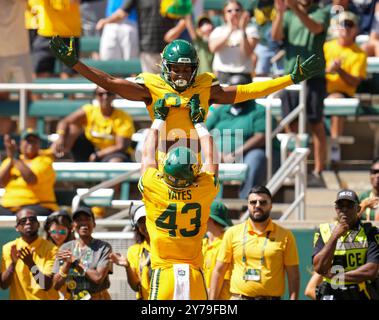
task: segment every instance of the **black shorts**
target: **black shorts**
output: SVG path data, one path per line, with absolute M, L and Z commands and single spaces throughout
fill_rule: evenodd
M 90 155 L 96 151 L 93 145 L 86 137 L 84 133 L 78 137 L 73 146 L 71 150 L 73 158 L 75 162 L 88 162 Z M 130 162 L 130 156 L 126 153 L 119 151 L 112 153 L 107 155 L 100 160 L 100 162 L 108 162 L 114 158 L 118 158 L 122 159 L 122 162 Z
M 34 72 L 37 74 L 42 73 L 48 73 L 55 74 L 55 63 L 57 59 L 52 52 L 49 47 L 49 42 L 51 39 L 51 37 L 45 37 L 38 35 L 36 35 L 33 41 L 32 46 L 32 55 Z M 72 75 L 76 74 L 76 71 L 62 63 L 60 65 L 59 72 L 63 72 Z M 78 56 L 80 56 L 79 38 L 74 38 L 74 45 Z M 70 38 L 62 38 L 63 41 L 69 46 Z
M 324 104 L 324 100 L 327 96 L 326 89 L 326 82 L 324 77 L 322 78 L 313 78 L 306 81 L 306 88 L 307 92 L 306 97 L 306 110 L 307 118 L 310 123 L 317 123 L 322 121 L 323 116 Z M 297 107 L 299 103 L 299 91 L 285 90 L 280 94 L 280 96 L 282 103 L 282 116 L 283 118 L 288 115 L 291 111 Z

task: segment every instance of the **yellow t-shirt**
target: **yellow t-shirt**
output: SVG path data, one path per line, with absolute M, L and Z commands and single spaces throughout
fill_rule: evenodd
M 17 249 L 26 248 L 30 250 L 34 247 L 33 259 L 36 265 L 41 272 L 46 275 L 52 275 L 55 258 L 58 248 L 51 242 L 40 237 L 37 238 L 33 243 L 29 244 L 20 237 L 4 245 L 2 249 L 2 273 L 11 265 L 11 246 L 16 245 Z M 53 287 L 47 291 L 43 290 L 37 283 L 33 277 L 28 267 L 27 267 L 20 258 L 16 264 L 15 271 L 13 274 L 10 286 L 10 300 L 58 300 L 59 296 L 58 292 Z
M 206 286 L 209 290 L 211 281 L 212 273 L 214 269 L 216 264 L 216 260 L 222 241 L 224 233 L 221 236 L 214 239 L 212 243 L 210 243 L 208 238 L 203 238 L 203 251 L 204 259 L 203 270 Z M 229 300 L 231 296 L 230 291 L 230 269 L 229 267 L 225 274 L 224 279 L 224 284 L 218 298 L 220 300 Z
M 145 241 L 142 243 L 138 243 L 133 245 L 128 248 L 127 254 L 127 258 L 131 268 L 135 270 L 139 277 L 141 282 L 141 287 L 140 291 L 136 293 L 136 299 L 148 300 L 149 295 L 150 291 L 150 269 L 151 271 L 149 253 L 150 255 L 150 245 Z
M 200 173 L 194 184 L 180 191 L 176 191 L 169 188 L 163 180 L 162 174 L 156 169 L 152 168 L 148 168 L 140 179 L 138 186 L 141 191 L 147 214 L 146 224 L 150 239 L 152 268 L 168 268 L 177 263 L 189 264 L 198 269 L 202 268 L 203 263 L 202 246 L 202 240 L 206 231 L 210 211 L 210 207 L 219 189 L 218 179 L 213 174 L 206 172 Z
M 299 264 L 297 249 L 296 243 L 292 232 L 270 221 L 264 233 L 260 234 L 255 233 L 252 228 L 249 220 L 244 223 L 231 227 L 226 231 L 217 257 L 217 261 L 232 264 L 232 270 L 230 288 L 231 293 L 254 297 L 255 296 L 283 296 L 285 288 L 285 266 L 294 266 Z M 248 269 L 260 270 L 260 281 L 256 281 L 250 280 L 246 281 L 243 279 L 244 271 Z M 243 246 L 245 225 L 246 227 L 246 243 L 245 247 L 246 257 L 246 266 L 243 262 Z M 264 261 L 262 266 L 262 251 Z
M 78 38 L 81 34 L 81 21 L 79 1 L 65 0 L 34 0 L 33 3 L 32 11 L 36 13 L 37 18 L 33 18 L 38 20 L 38 34 L 45 37 L 50 37 L 58 35 L 62 37 L 68 37 L 73 36 Z M 26 24 L 30 24 L 30 20 L 26 20 Z
M 5 187 L 5 192 L 1 202 L 2 206 L 9 208 L 13 207 L 17 207 L 25 205 L 39 204 L 44 207 L 54 210 L 58 210 L 58 208 L 54 191 L 56 176 L 52 166 L 53 161 L 51 157 L 42 154 L 30 160 L 25 158 L 21 154 L 20 158 L 26 163 L 37 178 L 37 183 L 33 185 L 28 185 L 23 178 L 19 170 L 13 166 L 11 169 L 11 179 Z M 3 170 L 10 160 L 8 157 L 1 163 L 0 170 Z
M 131 137 L 135 131 L 133 121 L 130 115 L 119 109 L 114 109 L 110 117 L 103 117 L 100 106 L 88 104 L 83 106 L 83 109 L 86 115 L 85 135 L 88 140 L 99 150 L 115 145 L 115 139 L 117 135 L 125 138 L 131 138 Z
M 364 78 L 366 77 L 367 59 L 365 52 L 360 49 L 356 44 L 346 47 L 339 45 L 337 40 L 332 40 L 324 43 L 324 52 L 326 63 L 327 68 L 332 64 L 335 59 L 342 59 L 341 68 L 348 73 L 354 76 Z M 326 72 L 327 90 L 328 93 L 341 92 L 346 94 L 352 97 L 355 93 L 357 88 L 349 85 L 345 82 L 342 79 L 337 73 L 331 74 Z
M 154 113 L 153 106 L 158 99 L 165 99 L 167 106 L 171 107 L 166 120 L 166 128 L 161 130 L 161 140 L 174 140 L 177 138 L 183 138 L 185 137 L 197 140 L 198 136 L 189 115 L 190 110 L 187 104 L 193 95 L 199 94 L 200 104 L 206 111 L 208 114 L 211 86 L 219 83 L 212 73 L 204 73 L 196 77 L 193 85 L 183 92 L 180 93 L 174 90 L 160 75 L 147 73 L 137 75 L 136 82 L 140 84 L 144 84 L 149 90 L 152 97 L 152 102 L 147 108 L 151 119 L 154 120 Z M 162 131 L 166 133 L 166 139 L 162 139 Z

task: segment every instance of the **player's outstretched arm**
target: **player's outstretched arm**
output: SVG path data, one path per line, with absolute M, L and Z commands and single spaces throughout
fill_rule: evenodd
M 144 87 L 124 79 L 114 77 L 100 70 L 86 65 L 79 61 L 75 48 L 73 45 L 73 37 L 70 38 L 70 44 L 68 47 L 58 35 L 50 40 L 50 48 L 56 57 L 68 66 L 72 68 L 86 78 L 105 89 L 118 94 L 127 99 L 148 102 L 151 98 L 149 91 Z
M 143 175 L 147 168 L 151 167 L 156 168 L 158 167 L 156 156 L 156 151 L 158 147 L 159 135 L 161 128 L 165 125 L 165 121 L 169 112 L 169 108 L 165 104 L 165 99 L 158 99 L 154 105 L 154 120 L 151 126 L 145 139 L 144 149 L 142 153 L 141 168 L 141 175 Z
M 300 63 L 300 56 L 298 56 L 292 73 L 275 79 L 242 85 L 226 87 L 216 86 L 212 87 L 210 101 L 212 103 L 228 104 L 241 102 L 262 97 L 285 88 L 290 85 L 299 83 L 300 82 L 311 78 L 319 74 L 323 70 L 321 58 L 316 55 L 313 55 L 302 63 Z
M 191 98 L 189 102 L 190 112 L 190 117 L 193 123 L 199 137 L 201 149 L 203 153 L 204 157 L 204 162 L 202 168 L 203 171 L 211 172 L 216 176 L 218 176 L 219 164 L 218 154 L 217 149 L 214 143 L 213 138 L 209 132 L 204 122 L 205 113 L 205 109 L 201 107 L 198 95 L 196 95 Z

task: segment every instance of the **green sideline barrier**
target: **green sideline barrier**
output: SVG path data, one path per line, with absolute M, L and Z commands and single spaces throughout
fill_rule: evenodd
M 304 291 L 307 283 L 310 278 L 311 274 L 312 266 L 311 262 L 312 248 L 314 230 L 297 229 L 292 231 L 296 239 L 298 250 L 299 257 L 300 261 L 300 277 L 301 281 L 300 288 L 300 293 L 299 298 L 303 300 L 303 299 L 307 299 L 304 295 Z M 18 233 L 12 228 L 0 228 L 0 255 L 2 250 L 2 246 L 6 243 L 18 237 Z M 0 299 L 8 299 L 8 290 L 0 290 Z M 288 299 L 288 292 L 286 288 L 284 299 Z

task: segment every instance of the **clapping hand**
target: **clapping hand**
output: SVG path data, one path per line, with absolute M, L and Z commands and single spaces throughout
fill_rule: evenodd
M 56 57 L 62 61 L 65 64 L 70 67 L 72 67 L 78 62 L 78 58 L 77 53 L 74 46 L 73 47 L 74 37 L 70 37 L 70 44 L 71 45 L 67 46 L 62 39 L 58 36 L 54 37 L 52 37 L 49 44 L 51 49 Z
M 190 108 L 190 117 L 193 124 L 204 122 L 205 116 L 205 109 L 200 106 L 200 102 L 199 95 L 196 95 L 192 96 L 188 104 Z
M 314 54 L 302 63 L 300 63 L 300 57 L 299 55 L 297 56 L 295 65 L 291 74 L 290 74 L 292 81 L 296 84 L 304 80 L 310 79 L 311 78 L 318 74 L 322 71 L 322 63 L 321 58 Z
M 116 264 L 120 266 L 124 266 L 125 267 L 129 266 L 129 263 L 127 259 L 119 253 L 111 253 L 110 256 L 111 261 Z
M 169 106 L 168 108 L 165 104 L 165 99 L 158 99 L 154 105 L 153 109 L 154 111 L 154 118 L 157 119 L 165 121 L 167 117 L 169 110 Z
M 29 248 L 25 247 L 26 248 L 22 248 L 17 252 L 19 253 L 19 257 L 24 263 L 26 265 L 30 268 L 32 268 L 35 264 L 34 260 L 33 259 L 34 248 L 33 247 L 30 251 Z
M 4 137 L 4 144 L 6 151 L 7 157 L 11 159 L 12 158 L 14 157 L 17 151 L 17 145 L 14 139 L 11 139 L 10 135 L 9 134 L 5 134 Z

